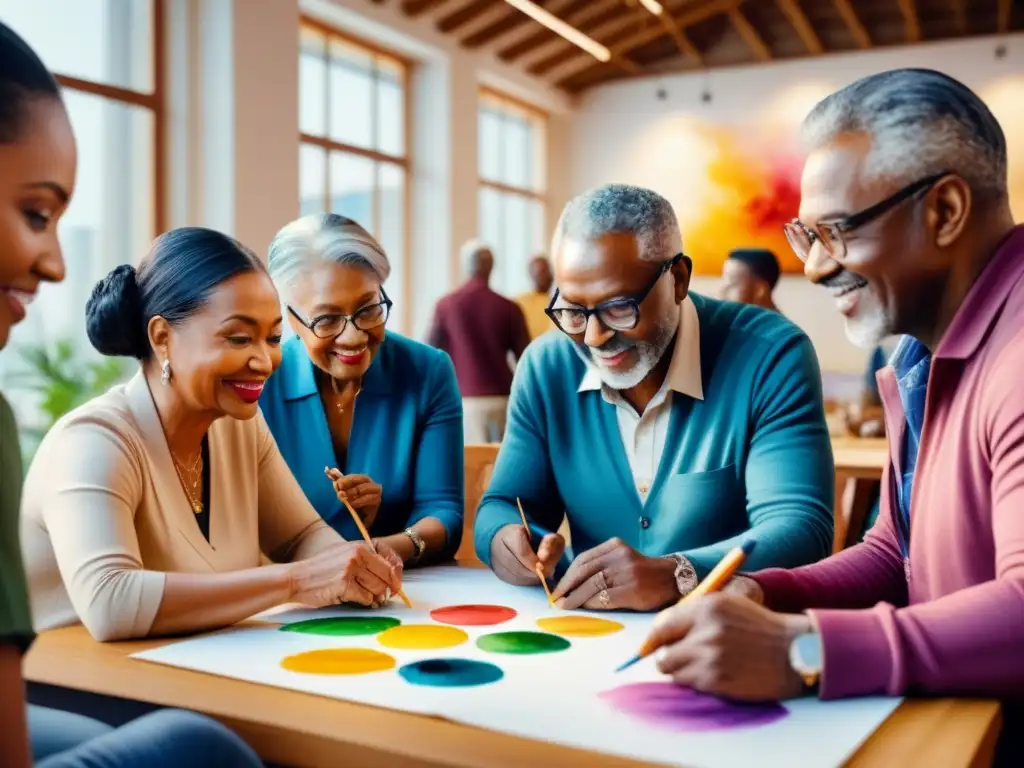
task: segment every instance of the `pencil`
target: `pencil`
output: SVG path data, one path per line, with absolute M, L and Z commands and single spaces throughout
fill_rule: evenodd
M 553 596 L 547 584 L 541 565 L 538 563 L 535 567 L 535 572 L 539 578 L 546 594 L 548 599 L 549 605 L 553 604 Z M 532 536 L 519 496 L 516 500 L 521 519 L 527 535 L 528 539 Z
M 720 590 L 737 572 L 756 545 L 756 540 L 748 539 L 739 547 L 735 548 L 728 552 L 713 570 L 690 592 L 677 601 L 677 605 L 696 597 Z M 622 671 L 654 652 L 656 648 L 648 639 L 641 647 L 640 651 L 632 658 L 616 669 L 616 673 Z
M 376 548 L 371 537 L 357 512 L 346 499 L 342 499 L 343 504 L 347 509 L 360 532 L 366 542 L 375 553 Z M 411 602 L 402 589 L 399 589 L 398 594 L 407 607 L 412 608 Z M 329 469 L 325 467 L 325 472 L 330 478 Z

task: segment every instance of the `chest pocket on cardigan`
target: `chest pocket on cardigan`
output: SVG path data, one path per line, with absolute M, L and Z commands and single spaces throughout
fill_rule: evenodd
M 667 478 L 659 500 L 658 511 L 653 517 L 652 531 L 658 538 L 659 545 L 663 544 L 670 546 L 666 551 L 690 548 L 716 542 L 749 528 L 746 511 L 745 485 L 738 466 L 731 464 L 724 467 L 704 472 L 673 474 Z

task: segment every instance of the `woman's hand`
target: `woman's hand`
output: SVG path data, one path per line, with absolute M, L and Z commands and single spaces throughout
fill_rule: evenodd
M 326 473 L 331 480 L 338 498 L 343 502 L 347 501 L 356 511 L 367 528 L 371 527 L 378 513 L 382 498 L 382 487 L 366 475 L 360 474 L 343 475 L 337 468 L 328 469 Z
M 374 607 L 386 602 L 401 589 L 402 573 L 400 560 L 396 566 L 397 556 L 390 549 L 380 554 L 374 552 L 363 542 L 344 542 L 325 551 L 314 557 L 291 564 L 289 573 L 291 600 L 315 607 L 351 602 Z

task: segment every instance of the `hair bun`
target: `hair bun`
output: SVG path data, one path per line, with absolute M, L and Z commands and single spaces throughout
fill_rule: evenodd
M 149 343 L 145 330 L 142 303 L 134 266 L 129 265 L 119 265 L 95 285 L 86 305 L 86 329 L 89 340 L 97 351 L 108 356 L 125 356 L 143 359 L 148 355 Z

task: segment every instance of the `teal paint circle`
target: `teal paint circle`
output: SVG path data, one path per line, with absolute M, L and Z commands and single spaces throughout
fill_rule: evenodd
M 481 650 L 493 653 L 516 654 L 522 655 L 558 652 L 570 648 L 570 641 L 563 637 L 548 633 L 524 631 L 510 631 L 490 634 L 481 636 L 477 641 L 477 645 Z
M 504 675 L 503 671 L 495 665 L 485 662 L 466 659 L 427 659 L 405 665 L 398 670 L 398 674 L 410 684 L 434 687 L 469 687 L 489 684 L 499 681 Z
M 364 617 L 334 617 L 313 619 L 287 624 L 280 627 L 281 631 L 338 637 L 343 636 L 353 636 L 374 635 L 399 625 L 401 620 L 392 617 L 376 616 Z

